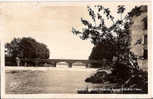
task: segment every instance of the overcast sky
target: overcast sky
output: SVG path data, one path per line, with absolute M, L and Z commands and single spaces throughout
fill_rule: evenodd
M 0 3 L 0 28 L 1 36 L 0 36 L 5 42 L 9 42 L 10 41 L 15 37 L 31 37 L 42 43 L 46 44 L 50 50 L 50 58 L 55 58 L 76 59 L 88 59 L 88 58 L 93 47 L 93 46 L 90 42 L 85 40 L 81 40 L 80 38 L 75 35 L 72 34 L 72 27 L 75 27 L 79 29 L 82 27 L 80 20 L 81 17 L 86 18 L 88 18 L 87 5 L 82 3 L 81 4 L 77 3 L 78 4 L 62 3 L 56 3 L 58 4 L 52 3 L 7 3 L 3 2 L 5 3 Z M 116 11 L 117 5 L 120 3 L 100 3 L 103 5 L 112 9 L 113 12 Z M 127 11 L 134 7 L 136 5 L 141 5 L 138 3 L 134 3 L 130 4 L 126 4 L 127 10 Z

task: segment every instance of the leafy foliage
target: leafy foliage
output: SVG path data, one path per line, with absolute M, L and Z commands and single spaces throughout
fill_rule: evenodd
M 146 5 L 141 5 L 143 6 L 135 6 L 135 8 L 134 8 L 128 13 L 129 17 L 138 16 L 142 13 L 145 12 L 147 12 L 147 8 Z
M 97 5 L 93 7 L 94 8 L 88 7 L 88 9 L 89 15 L 93 21 L 94 22 L 89 22 L 88 20 L 81 18 L 81 23 L 86 27 L 82 29 L 82 32 L 73 28 L 72 27 L 72 32 L 77 35 L 79 35 L 82 40 L 90 39 L 91 41 L 95 46 L 96 47 L 101 45 L 103 48 L 107 46 L 112 46 L 114 51 L 112 56 L 117 56 L 119 61 L 123 59 L 121 58 L 124 58 L 125 52 L 127 52 L 129 51 L 129 47 L 128 47 L 130 44 L 129 39 L 130 41 L 129 30 L 129 26 L 131 23 L 129 15 L 127 15 L 123 18 L 117 19 L 119 18 L 115 18 L 111 13 L 111 10 L 108 8 L 106 8 L 101 5 Z M 125 8 L 123 5 L 119 5 L 121 6 L 118 6 L 117 13 L 122 15 L 121 16 L 121 17 L 125 10 Z M 106 58 L 108 57 L 104 57 L 110 54 L 105 55 L 99 54 L 100 57 Z M 110 51 L 108 49 L 110 48 L 105 48 L 105 52 L 107 52 L 107 50 L 109 54 Z M 95 55 L 91 55 L 89 59 L 90 59 Z M 102 51 L 101 49 L 101 53 L 103 53 Z M 106 42 L 107 40 L 107 44 Z M 103 56 L 100 56 L 101 55 Z
M 16 57 L 21 54 L 20 51 L 19 44 L 21 40 L 22 39 L 16 38 L 15 39 L 10 42 L 11 43 L 6 43 L 5 46 L 5 51 L 7 56 Z
M 103 50 L 105 46 L 109 46 L 109 45 L 113 46 L 113 50 L 115 51 L 115 53 L 113 52 L 113 56 L 115 56 L 118 58 L 118 62 L 123 62 L 127 64 L 129 64 L 129 56 L 132 55 L 130 51 L 130 42 L 129 42 L 131 39 L 130 34 L 129 27 L 132 23 L 132 17 L 136 15 L 137 16 L 141 14 L 143 12 L 147 11 L 146 7 L 144 7 L 142 6 L 133 8 L 128 14 L 123 17 L 122 15 L 125 11 L 126 9 L 124 5 L 119 5 L 116 13 L 121 15 L 121 18 L 116 18 L 111 14 L 111 10 L 108 8 L 106 8 L 101 5 L 96 5 L 93 7 L 86 7 L 88 8 L 89 16 L 91 17 L 92 21 L 87 21 L 89 20 L 81 18 L 82 23 L 85 27 L 80 31 L 74 28 L 72 28 L 72 32 L 77 35 L 79 35 L 82 40 L 87 40 L 87 39 L 91 40 L 91 43 L 95 45 L 95 46 L 94 50 L 97 46 L 103 46 Z M 138 43 L 139 45 L 142 40 L 138 40 L 140 41 L 137 41 L 136 46 Z M 92 58 L 94 55 L 90 55 L 92 56 L 88 59 L 92 59 Z M 105 50 L 105 52 L 110 52 L 109 50 Z M 98 57 L 102 57 L 101 54 L 100 53 Z M 148 18 L 145 18 L 144 21 L 145 24 L 146 22 L 145 20 Z M 106 42 L 107 40 L 107 43 L 103 43 Z M 95 52 L 91 53 L 93 54 Z M 103 57 L 103 58 L 107 58 L 105 57 Z M 101 53 L 103 53 L 102 51 Z M 107 56 L 106 54 L 105 56 Z
M 135 55 L 129 50 L 131 49 L 129 40 L 130 41 L 131 40 L 129 26 L 134 23 L 132 23 L 132 17 L 137 16 L 139 16 L 142 12 L 146 12 L 147 11 L 147 7 L 142 5 L 142 6 L 137 7 L 137 6 L 134 8 L 126 15 L 124 17 L 122 16 L 126 9 L 124 5 L 119 5 L 117 10 L 117 14 L 120 14 L 120 19 L 116 18 L 111 14 L 111 10 L 108 8 L 106 8 L 101 5 L 97 5 L 93 7 L 88 7 L 89 16 L 91 17 L 92 21 L 89 21 L 85 19 L 81 18 L 82 23 L 85 27 L 80 31 L 74 28 L 72 28 L 72 32 L 77 35 L 79 35 L 82 40 L 87 40 L 87 39 L 91 40 L 91 43 L 95 45 L 89 58 L 89 59 L 100 60 L 104 58 L 108 59 L 107 60 L 111 59 L 111 57 L 116 56 L 117 60 L 114 65 L 113 61 L 112 64 L 113 72 L 111 76 L 110 75 L 110 80 L 115 80 L 122 85 L 123 84 L 131 88 L 141 88 L 145 93 L 147 89 L 147 77 L 146 79 L 147 74 L 145 73 L 139 68 L 137 60 L 139 57 Z M 147 17 L 146 17 L 141 21 L 144 21 L 144 29 L 147 29 Z M 141 39 L 137 41 L 135 45 L 141 44 L 142 40 Z M 128 85 L 128 84 L 132 82 L 134 84 Z M 142 82 L 140 83 L 144 85 L 142 87 L 139 82 Z M 116 76 L 115 79 L 111 77 Z M 133 79 L 139 79 L 135 82 L 136 80 Z M 97 78 L 100 80 L 100 77 Z M 124 83 L 128 82 L 127 83 L 127 84 Z M 132 85 L 135 84 L 135 86 Z
M 119 4 L 117 13 L 122 13 L 126 10 L 125 9 L 124 5 L 120 5 Z
M 37 41 L 32 38 L 28 37 L 25 37 L 21 38 L 16 38 L 9 43 L 8 42 L 5 46 L 6 50 L 6 56 L 8 57 L 17 58 L 15 57 L 26 58 L 36 58 L 45 59 L 49 58 L 49 50 L 45 44 L 37 42 Z

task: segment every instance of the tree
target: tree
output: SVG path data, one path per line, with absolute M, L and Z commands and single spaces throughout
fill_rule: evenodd
M 45 44 L 37 42 L 37 41 L 31 38 L 22 38 L 21 42 L 20 42 L 19 46 L 22 50 L 22 52 L 23 56 L 21 57 L 26 58 L 33 58 L 48 59 L 49 57 L 49 50 Z
M 22 52 L 20 50 L 19 44 L 21 40 L 20 38 L 13 38 L 15 39 L 10 42 L 11 43 L 6 43 L 5 46 L 5 53 L 6 51 L 5 56 L 9 57 L 13 57 L 14 58 L 18 56 L 19 55 L 21 55 L 18 53 Z
M 14 38 L 15 39 L 10 42 L 11 43 L 6 43 L 5 46 L 5 65 L 10 66 L 8 65 L 12 66 L 17 65 L 16 62 L 16 57 L 20 55 L 20 51 L 19 44 L 21 40 L 20 38 Z
M 30 37 L 25 37 L 21 38 L 14 38 L 9 44 L 8 42 L 5 46 L 6 56 L 7 57 L 13 58 L 11 59 L 15 62 L 16 57 L 19 57 L 25 59 L 35 58 L 44 59 L 48 59 L 49 57 L 49 50 L 45 44 L 37 42 L 37 41 Z
M 97 5 L 92 8 L 90 7 L 86 7 L 88 8 L 89 16 L 90 16 L 92 20 L 90 23 L 88 20 L 81 18 L 81 23 L 86 27 L 82 28 L 82 30 L 81 32 L 77 30 L 74 28 L 72 28 L 72 32 L 77 35 L 79 35 L 82 40 L 90 39 L 91 41 L 91 43 L 93 43 L 95 47 L 100 44 L 102 46 L 110 46 L 110 44 L 113 48 L 111 49 L 114 49 L 113 56 L 114 56 L 118 57 L 118 61 L 123 60 L 122 57 L 127 55 L 123 55 L 127 53 L 124 53 L 129 51 L 129 47 L 128 49 L 130 43 L 129 40 L 130 40 L 129 31 L 129 26 L 131 23 L 129 14 L 124 17 L 121 15 L 124 13 L 125 9 L 126 8 L 122 5 L 118 6 L 117 13 L 118 14 L 120 14 L 120 18 L 119 19 L 114 17 L 111 13 L 111 10 L 108 8 L 106 8 L 101 5 Z M 106 50 L 104 51 L 110 53 L 110 51 L 106 49 L 109 49 L 110 48 L 105 48 Z M 107 43 L 103 43 L 106 42 L 107 40 Z M 126 59 L 125 56 L 124 59 Z M 127 54 L 129 54 L 128 52 Z M 107 56 L 106 54 L 105 56 Z M 105 58 L 104 56 L 103 58 Z
M 145 93 L 147 90 L 147 73 L 143 72 L 139 67 L 137 61 L 138 57 L 131 52 L 130 49 L 131 49 L 129 40 L 130 41 L 131 40 L 129 27 L 132 25 L 132 17 L 134 16 L 138 16 L 143 12 L 147 10 L 148 9 L 142 10 L 142 6 L 133 8 L 124 18 L 123 15 L 125 8 L 123 5 L 118 6 L 117 12 L 120 16 L 120 19 L 113 17 L 109 8 L 106 8 L 101 5 L 97 5 L 93 7 L 86 7 L 88 8 L 89 16 L 91 17 L 92 21 L 88 21 L 88 20 L 81 18 L 82 23 L 85 27 L 80 31 L 74 28 L 72 28 L 72 32 L 77 35 L 79 35 L 82 40 L 85 40 L 90 39 L 94 46 L 93 50 L 91 54 L 92 59 L 96 59 L 96 61 L 98 57 L 98 60 L 105 57 L 106 58 L 109 54 L 110 50 L 108 50 L 107 46 L 112 45 L 114 50 L 113 55 L 117 57 L 117 61 L 116 62 L 113 66 L 113 70 L 110 80 L 115 80 L 120 82 L 117 83 L 121 83 L 120 85 L 124 84 L 123 85 L 123 86 L 128 85 L 128 87 L 137 88 L 141 88 Z M 146 18 L 142 21 L 144 21 L 145 28 L 147 28 L 147 18 Z M 107 55 L 106 55 L 102 52 L 105 48 L 105 52 L 109 51 Z M 145 86 L 140 86 L 140 82 L 144 85 Z M 99 47 L 99 43 L 102 46 L 104 47 Z M 116 75 L 115 79 L 111 78 Z M 95 56 L 99 54 L 97 53 L 102 53 L 98 55 L 100 56 Z M 134 79 L 140 79 L 136 81 Z M 130 83 L 134 83 L 132 84 L 130 86 Z M 141 39 L 140 41 L 137 42 L 141 42 Z M 135 44 L 136 45 L 140 43 Z M 148 7 L 143 7 L 146 8 Z
M 116 46 L 106 41 L 104 41 L 98 44 L 93 47 L 91 53 L 89 57 L 89 60 L 99 60 L 103 61 L 103 59 L 107 59 L 107 61 L 112 61 L 113 56 L 115 55 L 115 51 L 114 46 Z M 100 63 L 91 63 L 91 66 L 94 67 L 100 67 L 103 65 Z

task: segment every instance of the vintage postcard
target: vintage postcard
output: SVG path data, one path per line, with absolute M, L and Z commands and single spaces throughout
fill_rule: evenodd
M 41 1 L 37 2 L 0 2 L 0 17 L 1 61 L 1 94 L 2 98 L 13 98 L 17 99 L 32 98 L 84 98 L 152 98 L 152 82 L 151 82 L 152 66 L 151 62 L 152 58 L 152 1 L 144 1 L 138 0 L 136 1 L 111 1 L 75 2 L 65 2 L 45 2 Z

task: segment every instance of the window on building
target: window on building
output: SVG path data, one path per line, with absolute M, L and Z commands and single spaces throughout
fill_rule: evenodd
M 144 45 L 147 45 L 147 34 L 145 34 L 144 37 Z
M 147 41 L 147 34 L 145 34 L 144 37 L 144 50 L 143 57 L 144 59 L 148 59 L 148 54 Z
M 146 49 L 144 49 L 143 57 L 144 59 L 148 59 L 148 50 Z
M 147 24 L 148 26 L 147 19 L 147 15 L 145 18 L 144 17 L 142 21 L 144 22 L 144 28 L 142 29 L 147 30 Z

